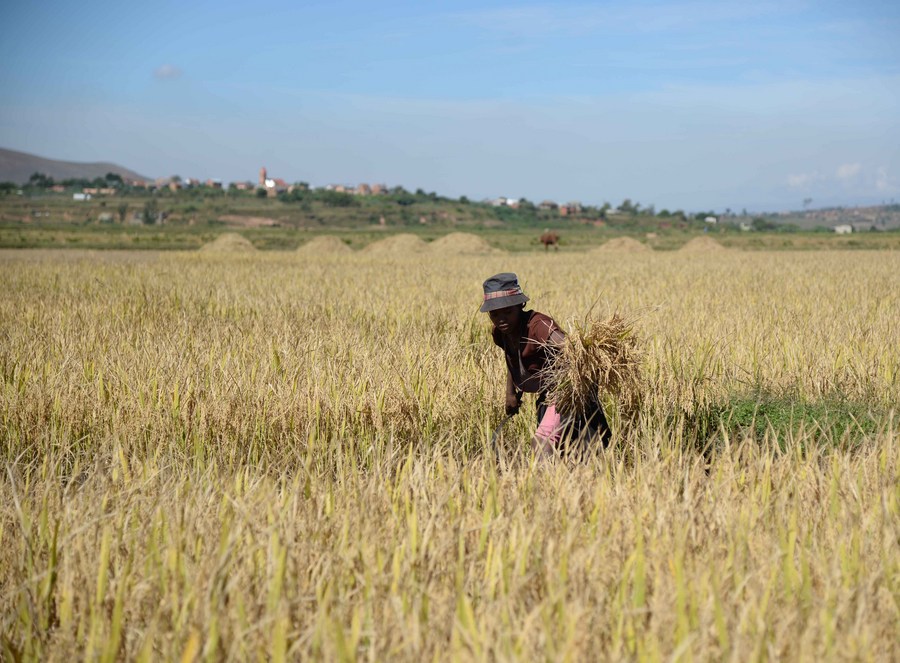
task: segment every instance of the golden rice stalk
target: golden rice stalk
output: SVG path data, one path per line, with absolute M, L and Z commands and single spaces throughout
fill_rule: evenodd
M 623 420 L 633 420 L 640 408 L 643 392 L 641 373 L 643 353 L 639 339 L 635 332 L 635 320 L 617 313 L 604 320 L 593 320 L 588 318 L 581 324 L 574 324 L 562 344 L 554 348 L 553 359 L 543 373 L 544 383 L 548 386 L 549 398 L 561 412 L 579 415 L 586 414 L 593 403 L 614 401 Z

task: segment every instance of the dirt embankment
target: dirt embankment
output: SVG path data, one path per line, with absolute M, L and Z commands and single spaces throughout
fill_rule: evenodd
M 219 216 L 217 220 L 231 227 L 245 227 L 249 228 L 262 227 L 275 227 L 281 225 L 279 221 L 275 219 L 263 217 L 232 215 Z

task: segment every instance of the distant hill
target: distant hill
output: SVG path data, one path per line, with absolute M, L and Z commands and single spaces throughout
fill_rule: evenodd
M 36 172 L 42 173 L 58 181 L 79 178 L 93 179 L 98 177 L 102 177 L 111 172 L 119 175 L 126 180 L 153 180 L 116 164 L 104 162 L 85 163 L 64 161 L 49 159 L 26 153 L 0 148 L 0 181 L 13 182 L 19 184 L 27 183 L 32 174 Z

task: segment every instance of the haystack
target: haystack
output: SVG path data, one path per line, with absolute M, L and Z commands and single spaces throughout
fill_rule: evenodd
M 469 254 L 474 255 L 484 255 L 502 253 L 499 249 L 494 248 L 482 238 L 476 235 L 469 233 L 454 232 L 434 240 L 429 246 L 431 251 L 442 254 L 453 255 Z
M 692 239 L 682 246 L 679 250 L 683 252 L 702 252 L 723 251 L 727 249 L 714 239 L 704 236 L 700 236 Z
M 249 240 L 236 233 L 226 233 L 221 235 L 214 240 L 203 245 L 199 251 L 214 253 L 228 253 L 251 252 L 257 250 Z
M 335 254 L 343 254 L 352 253 L 352 249 L 340 239 L 332 235 L 323 235 L 314 238 L 297 248 L 297 254 L 308 255 Z
M 371 254 L 383 254 L 400 255 L 420 253 L 428 249 L 428 245 L 422 240 L 416 236 L 408 233 L 404 233 L 373 242 L 364 248 L 363 252 Z
M 651 247 L 637 240 L 630 237 L 618 237 L 610 240 L 599 247 L 592 250 L 591 253 L 624 252 L 643 252 L 652 251 Z

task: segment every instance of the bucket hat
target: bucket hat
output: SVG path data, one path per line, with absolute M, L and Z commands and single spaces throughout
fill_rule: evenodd
M 528 302 L 528 298 L 523 292 L 518 282 L 517 275 L 513 273 L 501 273 L 493 276 L 484 281 L 483 287 L 484 291 L 484 301 L 480 308 L 480 312 L 487 312 Z

